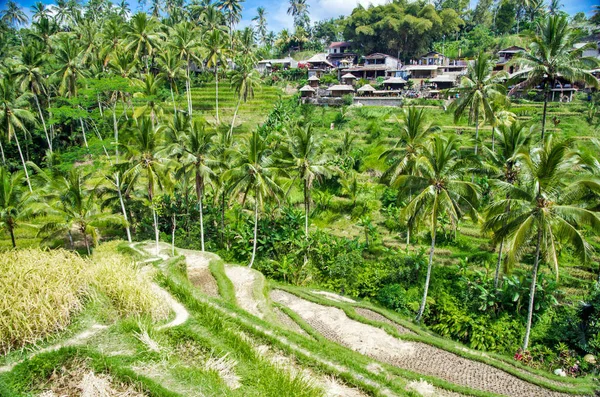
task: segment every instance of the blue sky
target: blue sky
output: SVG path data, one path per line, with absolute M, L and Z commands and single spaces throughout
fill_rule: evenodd
M 270 30 L 278 31 L 284 28 L 292 28 L 293 24 L 293 20 L 287 13 L 288 1 L 284 0 L 246 0 L 243 4 L 243 13 L 241 27 L 248 26 L 255 15 L 257 7 L 262 6 L 267 10 L 267 16 L 268 26 Z M 388 0 L 306 0 L 310 6 L 309 11 L 313 20 L 317 20 L 350 14 L 353 8 L 359 3 L 367 6 L 370 4 L 383 4 Z M 561 0 L 565 11 L 572 15 L 583 10 L 586 14 L 591 14 L 593 5 L 598 4 L 598 0 Z M 16 0 L 16 2 L 22 6 L 29 14 L 29 8 L 36 0 Z M 134 10 L 137 5 L 137 0 L 128 0 Z M 4 8 L 6 0 L 0 0 L 0 9 Z M 471 0 L 471 7 L 476 6 L 477 0 Z M 43 0 L 46 4 L 52 1 Z

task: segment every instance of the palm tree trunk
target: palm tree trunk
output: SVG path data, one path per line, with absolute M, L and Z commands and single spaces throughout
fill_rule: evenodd
M 498 288 L 499 280 L 499 274 L 502 260 L 504 237 L 501 240 L 499 247 L 499 251 L 498 256 L 494 279 L 494 288 L 496 289 Z M 505 209 L 505 214 L 507 214 L 510 210 L 510 202 Z M 503 228 L 505 227 L 506 223 L 507 222 L 503 221 Z M 508 194 L 506 198 L 509 198 Z
M 115 162 L 118 163 L 119 159 L 119 151 L 118 147 L 119 143 L 118 144 L 119 135 L 118 124 L 116 116 L 116 100 L 113 106 L 113 126 L 114 132 L 115 152 Z
M 6 166 L 6 161 L 5 157 L 4 150 L 1 140 L 0 141 L 0 152 L 2 159 L 3 165 Z
M 199 212 L 200 220 L 200 225 L 201 231 L 200 229 L 201 235 L 201 251 L 205 251 L 204 229 L 203 222 L 203 208 L 202 195 L 201 193 L 198 197 Z
M 158 219 L 156 211 L 153 205 L 152 203 L 152 208 L 153 220 L 155 232 L 156 251 L 156 255 L 160 254 L 159 253 L 159 236 L 158 223 Z
M 474 150 L 476 156 L 478 152 L 479 134 L 479 110 L 478 106 L 475 110 L 475 136 L 475 148 Z
M 234 126 L 238 111 L 241 101 L 241 95 L 236 105 L 236 106 L 231 124 L 231 127 L 230 127 L 228 140 L 231 140 Z
M 26 179 L 28 186 L 30 192 L 32 192 L 32 189 L 30 181 L 28 172 L 23 154 L 21 148 L 18 138 L 18 135 L 15 133 L 14 135 L 18 150 L 22 163 L 23 168 L 25 173 Z
M 310 204 L 310 194 L 309 190 L 308 183 L 305 179 L 304 182 L 304 194 L 305 216 L 305 237 L 306 241 L 308 244 L 309 237 L 309 229 L 308 231 L 309 226 Z M 305 252 L 304 257 L 304 264 L 306 265 L 308 262 L 308 254 L 309 253 Z M 307 243 L 307 247 L 306 249 L 308 249 L 308 245 Z
M 37 94 L 34 93 L 34 98 L 39 114 L 42 123 L 46 138 L 50 153 L 52 154 L 53 150 L 52 146 L 52 142 L 48 133 L 45 121 L 41 107 L 38 98 Z
M 81 127 L 82 129 L 82 133 L 84 141 L 85 146 L 88 150 L 89 148 L 86 136 L 83 120 L 82 118 L 79 118 Z
M 255 201 L 254 228 L 253 249 L 251 259 L 249 266 L 251 268 L 253 265 L 255 259 L 256 253 L 257 243 L 258 221 L 258 211 L 259 201 L 257 195 L 255 195 Z
M 221 248 L 224 248 L 225 244 L 224 240 L 225 220 L 225 191 L 224 188 L 221 197 L 221 202 L 222 200 L 221 207 L 221 226 L 220 230 L 221 242 Z
M 219 109 L 218 90 L 218 70 L 216 62 L 215 65 L 215 69 L 216 89 L 216 123 L 219 124 L 220 124 L 219 115 Z
M 496 127 L 493 127 L 492 130 L 492 152 L 496 151 L 495 150 L 495 135 Z
M 87 234 L 85 231 L 85 230 L 82 231 L 84 239 L 84 244 L 85 244 L 88 256 L 92 254 L 91 253 L 88 239 Z
M 173 225 L 172 230 L 172 256 L 175 256 L 175 240 L 176 222 L 176 215 L 174 214 L 173 213 L 172 220 Z
M 13 228 L 12 224 L 11 226 L 10 224 L 8 228 L 11 239 L 13 249 L 14 248 L 16 248 L 16 242 Z
M 68 236 L 70 244 L 71 250 L 73 250 L 75 249 L 73 237 L 71 231 L 69 230 L 67 234 L 68 234 Z
M 425 309 L 428 291 L 430 280 L 432 267 L 432 263 L 434 254 L 435 246 L 436 234 L 435 225 L 432 229 L 432 239 L 430 251 L 429 255 L 429 259 L 427 272 L 423 295 L 421 303 L 416 319 L 417 322 L 421 322 L 420 321 Z
M 120 179 L 118 173 L 115 176 L 115 180 L 119 199 L 122 211 L 126 223 L 126 227 L 125 225 L 128 240 L 131 244 L 132 240 L 131 233 L 129 225 L 128 217 L 126 209 L 124 200 L 122 194 L 120 184 Z
M 544 103 L 543 110 L 542 125 L 541 136 L 542 142 L 544 141 L 546 124 L 547 113 L 548 97 L 548 83 L 546 83 L 544 89 Z
M 170 84 L 170 91 L 173 104 L 174 115 L 175 114 L 177 113 L 177 109 L 174 96 L 172 84 Z
M 538 269 L 539 265 L 539 259 L 540 255 L 542 231 L 540 226 L 538 225 L 537 241 L 536 250 L 536 255 L 534 261 L 532 280 L 530 288 L 530 292 L 529 301 L 527 322 L 526 331 L 523 344 L 523 350 L 526 351 L 529 344 L 529 339 L 531 330 L 532 320 L 534 305 L 534 300 L 536 288 L 537 276 Z

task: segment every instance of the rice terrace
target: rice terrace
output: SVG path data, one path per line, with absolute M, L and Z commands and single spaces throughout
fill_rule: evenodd
M 365 1 L 291 0 L 287 2 L 248 0 L 0 0 L 0 397 L 210 397 L 214 396 L 331 397 L 401 396 L 422 397 L 600 397 L 600 7 L 592 0 L 386 0 Z

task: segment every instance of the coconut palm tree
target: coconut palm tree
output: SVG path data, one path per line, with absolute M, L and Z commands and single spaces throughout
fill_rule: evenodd
M 254 196 L 254 221 L 253 246 L 251 259 L 248 267 L 252 267 L 255 260 L 258 235 L 258 229 L 259 211 L 265 199 L 269 196 L 275 196 L 281 192 L 281 188 L 273 178 L 278 171 L 275 165 L 272 151 L 268 147 L 264 139 L 260 136 L 259 132 L 255 130 L 248 138 L 247 143 L 234 161 L 234 165 L 231 170 L 226 172 L 228 180 L 231 180 L 231 187 L 234 193 L 243 193 L 242 206 L 245 204 L 246 199 L 249 194 Z
M 454 111 L 455 123 L 468 109 L 468 116 L 469 122 L 475 123 L 475 146 L 474 151 L 476 155 L 478 151 L 479 135 L 479 127 L 483 116 L 483 122 L 492 123 L 495 118 L 495 114 L 493 110 L 492 102 L 497 101 L 506 101 L 505 89 L 502 83 L 506 76 L 504 72 L 492 74 L 495 63 L 489 56 L 481 52 L 473 63 L 469 64 L 467 74 L 462 78 L 458 87 L 451 91 L 460 97 L 452 103 L 451 107 Z
M 58 78 L 60 82 L 59 87 L 59 93 L 70 98 L 77 96 L 77 83 L 79 78 L 85 77 L 86 71 L 82 61 L 82 49 L 75 38 L 68 34 L 61 34 L 58 39 L 54 51 L 55 60 L 58 66 L 57 70 L 54 72 L 54 76 Z
M 227 39 L 225 34 L 219 30 L 215 30 L 206 34 L 204 39 L 204 43 L 206 66 L 208 68 L 214 68 L 216 87 L 216 95 L 215 99 L 216 107 L 216 120 L 217 124 L 220 124 L 219 113 L 219 104 L 218 97 L 219 99 L 218 82 L 218 70 L 219 64 L 223 65 L 227 65 L 227 56 L 229 52 L 227 48 Z
M 552 267 L 557 277 L 559 268 L 557 245 L 561 242 L 571 245 L 574 253 L 585 263 L 590 259 L 591 247 L 582 228 L 593 233 L 600 233 L 600 216 L 579 203 L 578 198 L 590 183 L 600 187 L 598 177 L 584 175 L 578 157 L 571 149 L 572 140 L 558 141 L 550 134 L 540 147 L 534 149 L 521 160 L 523 170 L 520 183 L 516 185 L 505 182 L 497 183 L 497 187 L 507 198 L 495 201 L 490 207 L 484 229 L 494 231 L 494 241 L 505 239 L 507 246 L 507 261 L 509 265 L 518 262 L 531 247 L 535 249 L 533 258 L 526 330 L 523 343 L 524 351 L 528 347 L 533 315 L 537 278 L 540 260 Z M 510 204 L 510 212 L 505 210 Z
M 131 12 L 130 5 L 126 0 L 122 0 L 117 4 L 116 9 L 117 15 L 118 15 L 122 18 L 126 18 Z
M 331 159 L 331 155 L 327 151 L 320 138 L 315 134 L 311 124 L 307 124 L 303 126 L 295 124 L 288 129 L 287 134 L 287 143 L 282 150 L 282 160 L 283 166 L 291 170 L 297 175 L 293 179 L 297 178 L 302 181 L 302 185 L 304 198 L 305 220 L 305 236 L 308 240 L 308 231 L 310 212 L 311 190 L 315 181 L 319 181 L 324 177 L 328 177 L 332 175 L 334 171 L 333 167 L 329 163 Z
M 529 145 L 531 141 L 531 130 L 527 128 L 522 124 L 516 121 L 508 125 L 502 125 L 493 131 L 497 139 L 497 151 L 493 149 L 491 150 L 484 146 L 483 148 L 487 155 L 487 161 L 493 168 L 495 172 L 495 179 L 508 184 L 514 185 L 518 181 L 520 168 L 519 163 L 521 157 L 529 152 Z M 498 288 L 500 268 L 502 261 L 504 244 L 504 240 L 502 237 L 499 242 L 498 255 L 494 278 L 494 287 Z M 505 211 L 510 211 L 510 207 L 508 204 Z
M 34 124 L 35 120 L 33 114 L 28 110 L 29 102 L 29 94 L 20 94 L 14 81 L 8 77 L 5 77 L 0 80 L 0 132 L 3 132 L 8 141 L 14 138 L 17 146 L 25 175 L 30 192 L 32 191 L 29 175 L 21 147 L 17 132 L 20 130 L 26 138 L 28 132 L 26 124 Z M 0 152 L 2 156 L 3 164 L 6 164 L 5 156 L 3 148 L 0 142 Z
M 221 13 L 214 5 L 210 4 L 204 7 L 202 14 L 200 16 L 200 25 L 202 28 L 204 34 L 209 33 L 215 30 L 219 30 L 223 33 L 227 32 L 226 22 L 223 13 Z
M 29 213 L 29 209 L 27 205 L 26 194 L 23 188 L 23 174 L 19 172 L 10 173 L 4 168 L 0 166 L 0 229 L 6 230 L 10 235 L 13 248 L 16 248 L 16 241 L 14 231 L 19 224 Z
M 175 100 L 174 92 L 177 88 L 177 81 L 181 78 L 186 78 L 186 92 L 189 86 L 188 80 L 190 78 L 186 74 L 183 61 L 173 49 L 169 49 L 160 54 L 158 60 L 158 64 L 160 71 L 159 75 L 162 79 L 168 81 L 171 95 L 171 99 L 173 103 L 173 109 L 176 114 L 177 110 L 177 103 Z M 191 101 L 189 95 L 186 95 L 188 102 L 189 109 Z
M 48 132 L 43 112 L 40 105 L 39 96 L 46 93 L 45 82 L 46 78 L 44 77 L 42 69 L 44 64 L 43 55 L 35 46 L 30 45 L 23 48 L 21 55 L 21 63 L 17 69 L 16 73 L 17 77 L 20 82 L 20 88 L 23 92 L 27 91 L 31 93 L 34 99 L 44 131 L 50 154 L 52 154 L 52 140 Z
M 51 11 L 49 7 L 45 4 L 42 2 L 38 1 L 31 7 L 32 17 L 32 21 L 36 22 L 42 20 L 40 19 L 45 18 L 47 19 L 50 17 Z
M 268 30 L 267 29 L 267 22 L 266 18 L 267 12 L 264 7 L 257 7 L 257 15 L 251 20 L 256 22 L 256 28 L 259 35 L 263 46 L 266 42 L 266 38 Z
M 0 13 L 0 20 L 5 23 L 11 26 L 16 27 L 20 25 L 28 24 L 29 19 L 22 9 L 18 4 L 11 0 L 6 3 L 6 9 Z
M 203 217 L 203 201 L 205 186 L 211 183 L 216 176 L 215 171 L 218 163 L 213 157 L 215 132 L 206 130 L 206 121 L 195 120 L 190 130 L 178 135 L 174 128 L 171 131 L 169 139 L 174 144 L 173 149 L 180 156 L 181 170 L 178 175 L 190 173 L 194 176 L 195 187 L 200 219 L 201 243 L 201 251 L 205 250 L 204 226 Z
M 245 0 L 218 0 L 216 3 L 217 9 L 224 13 L 228 21 L 229 30 L 229 34 L 231 41 L 231 48 L 233 51 L 233 38 L 234 26 L 240 21 L 242 13 L 242 8 L 241 4 Z
M 125 221 L 120 215 L 116 215 L 102 211 L 100 207 L 95 194 L 91 194 L 86 184 L 92 174 L 84 174 L 78 169 L 74 169 L 65 176 L 61 176 L 52 180 L 45 196 L 46 201 L 42 202 L 40 206 L 45 214 L 51 215 L 50 219 L 41 225 L 37 235 L 46 235 L 42 241 L 49 241 L 66 234 L 68 235 L 72 249 L 75 247 L 71 230 L 76 230 L 82 234 L 87 253 L 91 255 L 91 245 L 96 245 L 99 237 L 98 228 L 113 225 L 126 225 Z
M 140 12 L 134 15 L 131 20 L 124 41 L 126 51 L 133 51 L 134 57 L 143 59 L 146 66 L 146 72 L 149 68 L 149 59 L 154 53 L 156 49 L 160 47 L 163 35 L 159 30 L 159 22 L 153 17 L 148 17 L 148 15 Z
M 438 217 L 449 217 L 451 226 L 455 230 L 460 219 L 464 213 L 470 213 L 472 217 L 476 216 L 475 210 L 478 200 L 478 187 L 474 184 L 462 180 L 466 165 L 465 159 L 460 152 L 460 144 L 456 136 L 446 136 L 435 134 L 431 139 L 417 159 L 415 165 L 417 172 L 412 175 L 399 175 L 392 186 L 411 190 L 416 193 L 413 198 L 402 211 L 403 218 L 411 222 L 419 222 L 430 226 L 431 244 L 426 278 L 422 300 L 416 319 L 420 321 L 425 309 L 433 262 L 435 248 Z
M 151 73 L 145 75 L 143 80 L 135 80 L 134 85 L 140 90 L 134 94 L 134 97 L 144 98 L 145 104 L 136 108 L 133 115 L 136 119 L 142 116 L 149 115 L 153 127 L 156 125 L 158 117 L 162 114 L 163 109 L 162 106 L 162 102 L 158 100 L 159 91 L 162 86 L 162 80 L 160 77 L 156 77 Z
M 168 44 L 171 48 L 175 50 L 178 56 L 185 62 L 186 80 L 186 95 L 188 107 L 188 115 L 192 115 L 191 83 L 190 72 L 191 63 L 195 62 L 200 65 L 201 61 L 198 53 L 201 43 L 198 30 L 195 24 L 191 22 L 183 22 L 178 24 L 173 28 L 169 28 L 169 33 L 170 41 Z
M 549 16 L 545 21 L 537 23 L 539 33 L 532 36 L 528 52 L 518 53 L 514 59 L 521 69 L 514 77 L 525 77 L 523 81 L 513 86 L 510 93 L 514 93 L 518 90 L 534 87 L 541 85 L 543 90 L 544 101 L 541 136 L 543 141 L 545 135 L 548 99 L 550 91 L 554 86 L 558 76 L 568 81 L 575 82 L 583 82 L 588 86 L 597 88 L 600 86 L 598 80 L 589 72 L 599 63 L 594 58 L 582 57 L 583 51 L 588 50 L 590 46 L 584 46 L 575 50 L 576 35 L 570 27 L 567 18 L 561 15 Z
M 160 128 L 155 127 L 153 122 L 149 118 L 145 117 L 140 119 L 137 127 L 132 130 L 133 135 L 131 142 L 127 147 L 127 151 L 129 154 L 129 169 L 124 173 L 124 177 L 131 183 L 136 184 L 141 183 L 145 184 L 148 201 L 148 206 L 152 209 L 153 222 L 156 244 L 156 252 L 159 253 L 159 239 L 158 218 L 155 207 L 153 202 L 157 188 L 159 189 L 169 185 L 169 181 L 167 171 L 169 163 L 168 159 L 162 156 L 163 137 Z
M 391 185 L 395 184 L 397 178 L 403 175 L 415 175 L 417 171 L 416 162 L 427 144 L 432 133 L 440 131 L 439 127 L 433 125 L 427 121 L 424 109 L 411 106 L 410 108 L 404 109 L 402 118 L 399 122 L 400 128 L 400 135 L 392 147 L 384 151 L 379 158 L 381 159 L 385 158 L 391 164 L 383 174 L 381 180 L 386 183 Z M 407 230 L 407 244 L 410 244 L 410 227 Z M 412 192 L 408 190 L 409 200 L 412 199 Z
M 238 99 L 229 131 L 229 139 L 232 139 L 234 125 L 241 102 L 246 103 L 249 98 L 253 98 L 255 89 L 259 87 L 261 82 L 259 74 L 251 63 L 247 61 L 240 60 L 231 76 L 231 85 L 238 97 Z

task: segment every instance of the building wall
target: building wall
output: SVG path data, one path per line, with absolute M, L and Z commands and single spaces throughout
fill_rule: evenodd
M 393 106 L 398 107 L 402 106 L 403 102 L 402 98 L 384 97 L 363 97 L 355 96 L 353 100 L 353 104 L 359 104 L 365 106 Z

